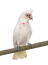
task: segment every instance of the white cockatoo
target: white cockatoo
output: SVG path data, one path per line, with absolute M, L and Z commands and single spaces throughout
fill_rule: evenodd
M 28 43 L 32 33 L 32 31 L 31 27 L 29 23 L 29 20 L 33 19 L 32 16 L 32 11 L 30 10 L 26 10 L 28 11 L 24 11 L 20 16 L 14 30 L 13 35 L 13 40 L 14 48 L 25 45 Z M 18 52 L 15 52 L 13 56 L 13 59 L 22 58 L 23 58 L 27 56 L 26 51 L 22 51 Z

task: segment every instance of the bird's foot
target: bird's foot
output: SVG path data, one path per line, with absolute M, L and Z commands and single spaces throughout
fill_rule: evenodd
M 28 43 L 28 45 L 33 45 L 30 43 Z
M 32 48 L 32 44 L 30 43 L 27 44 Z

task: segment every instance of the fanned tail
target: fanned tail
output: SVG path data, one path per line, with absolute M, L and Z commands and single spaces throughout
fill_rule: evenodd
M 15 52 L 13 56 L 13 59 L 17 59 L 20 58 L 20 59 L 28 57 L 27 56 L 26 51 L 23 51 L 19 52 Z

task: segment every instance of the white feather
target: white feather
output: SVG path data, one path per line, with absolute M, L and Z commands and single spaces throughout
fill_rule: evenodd
M 23 14 L 22 14 L 19 19 L 15 27 L 13 34 L 13 39 L 14 47 L 16 47 L 18 43 L 18 45 L 26 45 L 26 43 L 28 43 L 31 36 L 32 32 L 30 24 L 25 23 L 30 21 L 28 20 L 30 19 L 25 19 Z M 26 24 L 21 24 L 23 22 Z M 17 44 L 16 43 L 17 41 Z

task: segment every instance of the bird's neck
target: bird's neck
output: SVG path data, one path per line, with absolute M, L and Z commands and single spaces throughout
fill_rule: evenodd
M 28 22 L 29 24 L 29 20 L 28 19 L 20 18 L 18 21 L 18 23 L 27 23 Z

